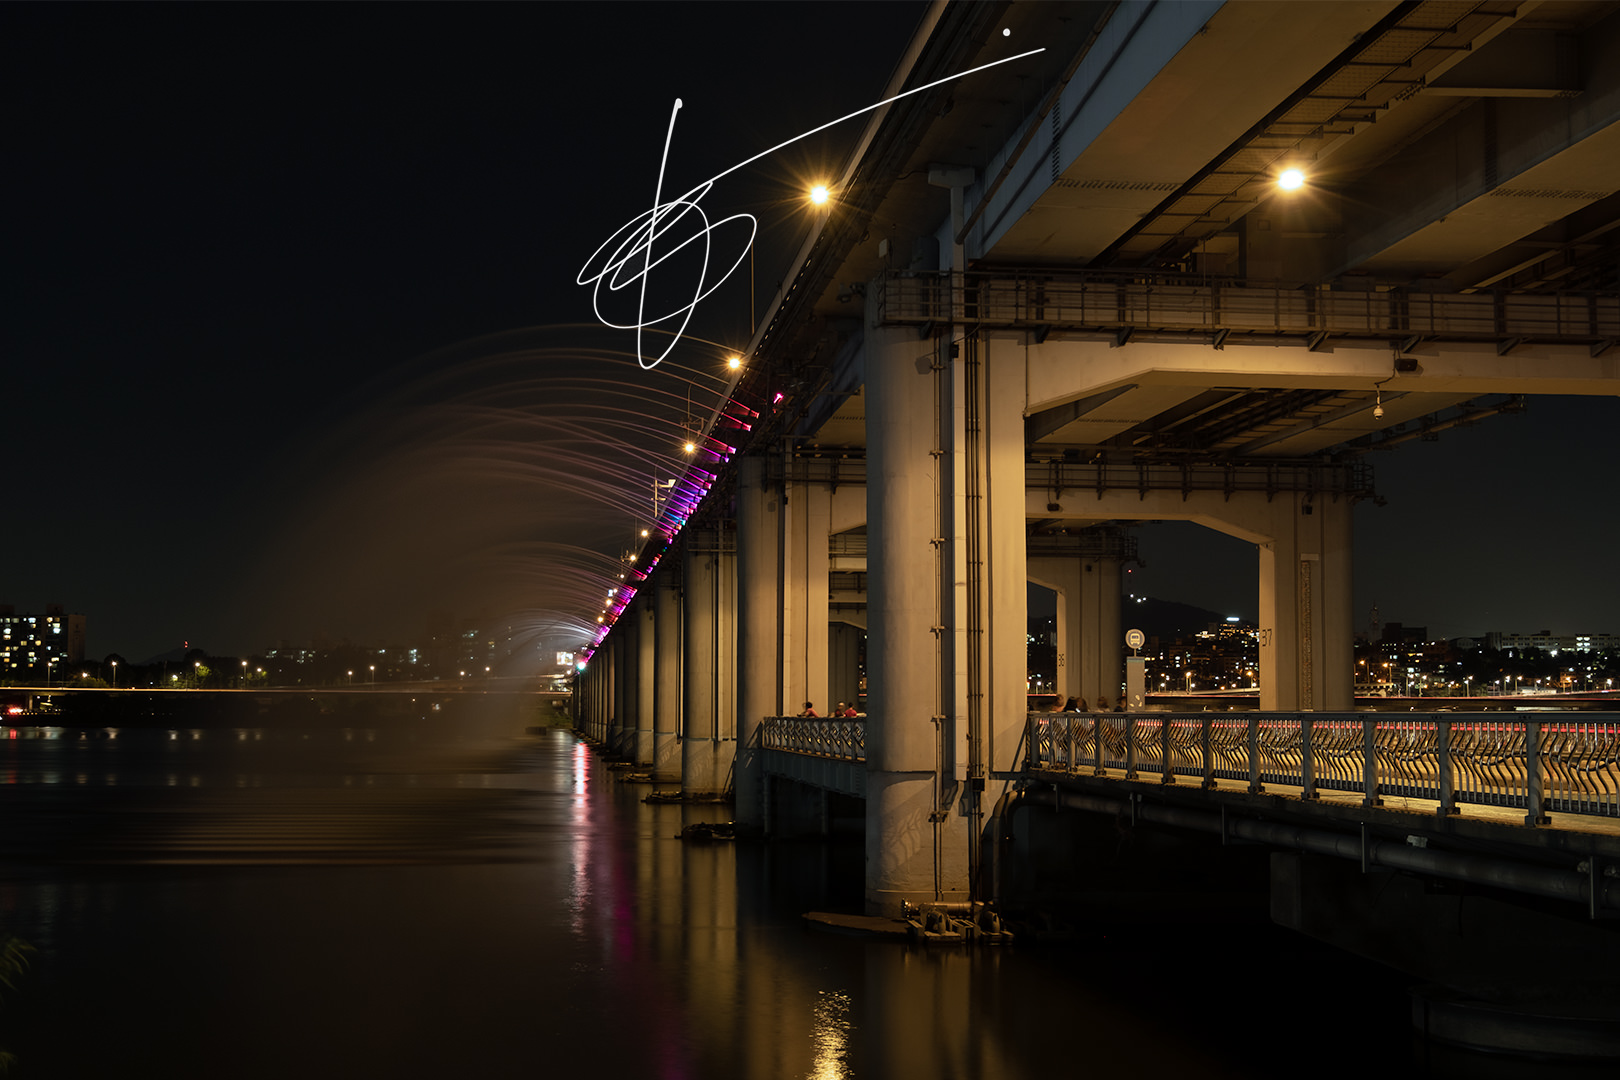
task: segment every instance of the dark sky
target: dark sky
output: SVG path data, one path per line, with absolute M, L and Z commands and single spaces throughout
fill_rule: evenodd
M 875 101 L 925 5 L 875 4 L 175 5 L 6 5 L 0 9 L 5 214 L 0 371 L 7 446 L 0 556 L 0 600 L 28 612 L 56 602 L 88 617 L 89 655 L 144 659 L 188 641 L 224 655 L 322 635 L 388 644 L 416 637 L 434 614 L 546 620 L 600 590 L 676 430 L 713 383 L 702 348 L 648 378 L 622 355 L 629 342 L 591 327 L 590 294 L 573 279 L 595 247 L 649 204 L 672 101 L 683 98 L 666 188 L 690 185 L 810 127 Z M 1387 507 L 1358 509 L 1357 623 L 1375 601 L 1384 617 L 1458 634 L 1494 629 L 1615 630 L 1620 587 L 1612 566 L 1616 401 L 1553 402 L 1376 459 Z M 713 209 L 759 215 L 756 284 L 768 296 L 800 231 L 798 192 L 807 178 L 838 165 L 858 122 L 763 161 L 710 198 Z M 1255 556 L 1247 544 L 1190 541 L 1185 527 L 1145 528 L 1138 591 L 1252 616 Z M 739 344 L 750 322 L 735 281 L 694 327 L 696 337 Z

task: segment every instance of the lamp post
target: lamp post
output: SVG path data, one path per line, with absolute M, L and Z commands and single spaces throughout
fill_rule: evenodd
M 375 675 L 376 667 L 373 663 L 370 667 L 370 681 L 373 688 L 375 684 Z
M 112 688 L 116 689 L 116 673 L 118 662 L 115 660 L 110 662 L 112 670 Z
M 242 659 L 241 663 L 242 671 L 242 688 L 245 688 L 247 676 L 248 661 Z

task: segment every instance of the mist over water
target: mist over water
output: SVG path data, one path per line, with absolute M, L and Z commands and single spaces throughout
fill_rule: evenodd
M 227 723 L 190 729 L 1 729 L 0 833 L 0 928 L 23 936 L 39 950 L 20 990 L 0 1012 L 0 1039 L 25 1077 L 535 1077 L 1045 1078 L 1129 1070 L 1132 1075 L 1227 1077 L 1297 1074 L 1303 1062 L 1397 1075 L 1440 1075 L 1411 1056 L 1403 981 L 1260 925 L 1083 926 L 1068 944 L 931 949 L 810 931 L 800 918 L 806 910 L 860 910 L 862 853 L 858 841 L 759 844 L 691 843 L 676 838 L 686 824 L 728 820 L 726 805 L 643 804 L 644 787 L 620 782 L 568 731 L 522 734 L 533 713 L 521 698 L 470 695 L 448 723 L 377 716 L 374 723 L 256 729 Z
M 689 454 L 683 445 L 719 405 L 727 382 L 726 349 L 693 340 L 682 346 L 688 357 L 643 372 L 621 338 L 599 328 L 557 325 L 495 335 L 433 353 L 367 390 L 365 403 L 289 454 L 274 483 L 260 493 L 264 530 L 233 589 L 232 618 L 258 628 L 247 648 L 320 637 L 381 644 L 421 639 L 435 616 L 514 628 L 514 634 L 563 638 L 572 649 L 589 640 L 610 591 L 624 585 L 625 555 L 646 543 L 642 533 L 694 504 L 722 446 L 711 439 Z

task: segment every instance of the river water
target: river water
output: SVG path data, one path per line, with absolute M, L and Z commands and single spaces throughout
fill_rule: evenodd
M 646 787 L 622 782 L 566 730 L 526 736 L 514 710 L 472 735 L 439 727 L 0 729 L 0 927 L 34 946 L 32 966 L 0 1012 L 0 1046 L 16 1055 L 14 1077 L 403 1077 L 890 1078 L 1004 1078 L 1112 1075 L 1243 1077 L 1375 1070 L 1383 1075 L 1500 1075 L 1474 1061 L 1461 1070 L 1412 1048 L 1403 980 L 1255 924 L 1218 931 L 1174 925 L 1053 945 L 931 949 L 807 929 L 804 911 L 860 909 L 861 850 L 847 841 L 764 845 L 679 840 L 684 825 L 728 820 L 725 805 L 646 804 Z

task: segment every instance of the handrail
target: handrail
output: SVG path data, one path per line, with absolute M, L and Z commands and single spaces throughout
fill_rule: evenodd
M 1029 714 L 1026 768 L 1098 776 L 1121 774 L 1127 781 L 1156 774 L 1164 785 L 1195 778 L 1207 789 L 1224 780 L 1244 783 L 1249 793 L 1265 792 L 1267 784 L 1298 788 L 1301 800 L 1317 800 L 1325 790 L 1360 793 L 1362 806 L 1380 806 L 1385 796 L 1434 799 L 1439 816 L 1456 815 L 1468 804 L 1524 809 L 1526 825 L 1546 825 L 1549 812 L 1620 818 L 1620 717 L 1505 718 L 1502 714 L 1408 714 L 1385 720 L 1363 713 Z
M 1526 825 L 1547 825 L 1551 813 L 1620 818 L 1620 714 L 1589 714 L 1529 719 L 1497 713 L 1402 714 L 1394 720 L 1363 713 L 1247 713 L 1028 714 L 1025 769 L 1142 781 L 1156 777 L 1162 785 L 1194 781 L 1207 790 L 1227 780 L 1256 795 L 1273 786 L 1298 789 L 1298 799 L 1316 802 L 1326 791 L 1357 794 L 1363 806 L 1377 807 L 1389 796 L 1434 800 L 1438 816 L 1459 815 L 1467 805 L 1523 809 Z M 760 729 L 763 749 L 856 762 L 865 761 L 865 718 L 766 717 Z
M 1605 292 L 1522 294 L 1502 292 L 1444 293 L 1335 288 L 1330 285 L 1300 286 L 1189 276 L 1132 275 L 1116 271 L 992 270 L 965 272 L 958 296 L 948 275 L 889 270 L 881 280 L 875 301 L 880 325 L 926 324 L 946 319 L 988 327 L 1163 332 L 1175 334 L 1308 335 L 1394 340 L 1501 341 L 1520 339 L 1608 346 L 1620 337 L 1620 294 Z
M 760 728 L 760 745 L 766 750 L 777 750 L 849 761 L 865 761 L 864 720 L 857 718 L 765 717 Z

